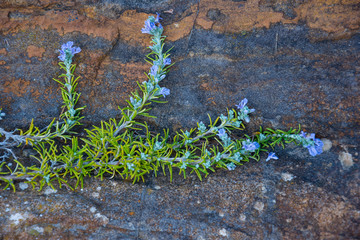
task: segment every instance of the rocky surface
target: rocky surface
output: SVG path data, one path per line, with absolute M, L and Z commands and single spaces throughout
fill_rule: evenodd
M 135 184 L 117 179 L 108 180 L 86 179 L 84 188 L 74 192 L 64 189 L 55 192 L 50 189 L 38 192 L 23 184 L 18 186 L 19 192 L 3 191 L 0 196 L 0 238 L 6 239 L 220 239 L 356 239 L 360 236 L 359 185 L 359 166 L 355 167 L 350 171 L 344 171 L 334 153 L 328 151 L 316 158 L 305 158 L 303 149 L 289 147 L 286 151 L 280 151 L 280 159 L 269 163 L 263 162 L 251 162 L 233 171 L 218 171 L 201 182 L 193 174 L 185 180 L 176 175 L 171 184 L 167 176 L 148 177 L 144 183 Z
M 130 92 L 136 88 L 136 81 L 143 81 L 149 67 L 144 60 L 150 37 L 139 32 L 149 13 L 160 12 L 164 18 L 165 33 L 168 37 L 167 47 L 174 47 L 172 59 L 176 64 L 163 84 L 170 89 L 172 93 L 166 105 L 155 105 L 154 114 L 159 117 L 153 124 L 174 129 L 193 126 L 198 120 L 207 121 L 207 113 L 216 116 L 227 107 L 231 107 L 246 96 L 252 107 L 256 108 L 259 121 L 264 125 L 285 128 L 299 124 L 308 129 L 346 144 L 355 139 L 359 142 L 359 51 L 360 1 L 246 1 L 189 1 L 185 4 L 179 1 L 135 1 L 53 1 L 7 1 L 0 4 L 0 58 L 1 106 L 8 115 L 2 124 L 9 128 L 26 127 L 33 117 L 38 125 L 44 125 L 61 112 L 61 102 L 58 85 L 51 78 L 59 76 L 57 50 L 65 41 L 72 40 L 84 50 L 74 60 L 78 64 L 77 73 L 81 78 L 78 90 L 82 93 L 81 104 L 86 106 L 84 121 L 91 124 L 113 117 L 119 116 L 118 105 L 123 106 Z
M 111 0 L 94 1 L 90 0 L 63 1 L 57 0 L 6 0 L 0 2 L 0 102 L 7 117 L 0 124 L 8 130 L 28 126 L 33 117 L 37 126 L 44 126 L 61 112 L 60 87 L 51 79 L 60 75 L 56 50 L 66 41 L 73 40 L 83 51 L 74 59 L 78 66 L 75 74 L 82 76 L 77 90 L 82 93 L 80 103 L 86 106 L 84 123 L 91 125 L 112 117 L 119 117 L 118 105 L 124 106 L 130 92 L 137 88 L 136 81 L 143 81 L 149 68 L 144 59 L 150 38 L 140 32 L 147 15 L 159 12 L 163 17 L 167 48 L 173 47 L 172 58 L 174 65 L 162 85 L 172 90 L 167 104 L 154 104 L 152 113 L 159 118 L 150 122 L 156 130 L 166 127 L 172 130 L 194 126 L 197 121 L 207 121 L 207 113 L 215 117 L 245 97 L 249 99 L 249 105 L 257 110 L 249 127 L 251 131 L 257 129 L 259 125 L 285 129 L 301 124 L 303 128 L 327 139 L 328 151 L 316 158 L 309 157 L 305 149 L 289 147 L 285 150 L 277 149 L 281 160 L 271 163 L 253 162 L 231 172 L 218 171 L 201 182 L 193 176 L 183 180 L 179 176 L 170 184 L 167 176 L 155 177 L 149 175 L 145 183 L 133 184 L 118 179 L 101 181 L 88 179 L 83 190 L 74 192 L 63 189 L 55 193 L 31 191 L 29 187 L 14 194 L 9 191 L 0 191 L 0 238 L 9 239 L 72 239 L 77 238 L 100 239 L 337 239 L 356 239 L 360 237 L 360 197 L 358 144 L 360 140 L 360 89 L 360 1 L 356 0 L 273 0 L 192 0 L 188 1 L 166 0 L 149 1 Z

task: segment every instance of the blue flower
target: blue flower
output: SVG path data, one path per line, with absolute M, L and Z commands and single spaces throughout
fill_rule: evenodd
M 313 133 L 312 133 L 309 135 L 305 134 L 307 133 L 303 131 L 301 131 L 300 135 L 299 133 L 300 138 L 298 139 L 302 145 L 308 149 L 311 156 L 315 156 L 320 154 L 323 152 L 323 148 L 322 150 L 324 144 L 323 143 L 320 139 L 315 138 L 315 134 Z
M 267 160 L 266 158 L 266 162 L 272 159 L 276 159 L 275 160 L 279 158 L 275 155 L 275 153 L 274 152 L 270 152 L 268 155 Z
M 171 63 L 171 59 L 169 58 L 165 58 L 163 62 L 164 65 L 170 65 Z
M 145 22 L 144 28 L 142 28 L 141 32 L 149 34 L 154 35 L 158 34 L 161 35 L 163 28 L 161 24 L 160 23 L 160 17 L 158 13 L 157 16 L 158 17 L 149 16 L 149 17 Z
M 153 32 L 156 31 L 156 27 L 157 28 L 154 21 L 151 21 L 151 20 L 150 16 L 145 22 L 144 28 L 142 28 L 141 32 L 144 33 L 151 34 L 155 33 Z
M 158 93 L 157 95 L 163 95 L 164 97 L 170 94 L 170 90 L 168 88 L 162 87 Z
M 226 131 L 222 128 L 218 131 L 218 134 L 217 135 L 222 139 L 225 137 L 227 137 L 227 135 Z
M 231 143 L 231 139 L 227 134 L 226 132 L 222 127 L 219 131 L 218 129 L 218 134 L 217 134 L 220 138 L 224 144 L 225 147 L 228 147 Z
M 238 105 L 235 105 L 239 110 L 243 109 L 246 105 L 248 101 L 247 98 L 244 98 Z
M 315 156 L 321 154 L 323 151 L 323 145 L 324 145 L 322 141 L 319 139 L 315 138 L 314 145 L 311 145 L 307 146 L 308 149 L 311 156 Z
M 77 47 L 72 47 L 74 42 L 70 41 L 61 46 L 61 50 L 59 50 L 60 54 L 58 57 L 60 60 L 64 62 L 66 60 L 68 60 L 70 62 L 73 56 L 77 53 L 81 52 L 81 48 Z
M 156 84 L 157 83 L 164 79 L 166 76 L 167 75 L 163 74 L 159 76 L 154 76 L 154 80 Z
M 256 142 L 251 142 L 248 138 L 247 140 L 242 142 L 242 148 L 246 151 L 254 152 L 254 151 L 260 147 L 260 144 Z
M 158 73 L 158 71 L 159 67 L 156 65 L 154 65 L 151 67 L 150 74 L 151 75 L 155 77 Z
M 249 122 L 250 120 L 249 116 L 247 115 L 255 111 L 255 109 L 249 109 L 246 105 L 248 101 L 245 97 L 238 105 L 234 105 L 239 109 L 239 113 L 238 118 L 240 120 L 246 120 L 244 121 Z
M 301 131 L 301 133 L 299 135 L 305 139 L 315 141 L 315 133 L 311 133 L 309 136 L 305 133 L 307 132 Z
M 65 51 L 64 53 L 62 50 L 59 50 L 60 54 L 58 57 L 60 60 L 64 62 L 66 57 Z
M 159 20 L 163 18 L 161 18 L 159 13 L 156 13 L 157 15 L 155 19 L 155 23 L 160 23 L 160 21 Z

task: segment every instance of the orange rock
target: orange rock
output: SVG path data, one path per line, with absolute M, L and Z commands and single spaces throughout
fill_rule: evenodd
M 12 19 L 9 21 L 8 17 L 9 9 L 0 11 L 0 22 L 5 33 L 15 33 L 20 31 L 24 31 L 38 27 L 44 30 L 53 29 L 57 31 L 62 35 L 73 32 L 78 32 L 86 34 L 93 37 L 102 37 L 108 40 L 114 40 L 118 34 L 118 30 L 112 21 L 108 20 L 103 17 L 98 20 L 91 19 L 81 14 L 76 10 L 64 10 L 66 11 L 51 10 L 47 11 L 43 10 L 39 11 L 43 14 L 39 14 L 33 10 L 16 10 L 21 13 L 30 13 L 31 18 L 23 19 Z
M 126 10 L 114 24 L 114 26 L 118 29 L 120 37 L 120 39 L 132 45 L 135 45 L 140 44 L 143 46 L 148 46 L 149 44 L 149 35 L 145 34 L 144 35 L 141 31 L 142 27 L 143 29 L 144 21 L 148 18 L 149 14 L 143 13 L 139 13 L 135 10 Z
M 198 25 L 205 29 L 209 29 L 209 25 L 213 24 L 212 29 L 220 33 L 239 33 L 242 31 L 248 31 L 255 27 L 264 27 L 269 28 L 272 23 L 276 23 L 282 21 L 282 14 L 270 10 L 268 11 L 261 11 L 259 8 L 259 0 L 250 0 L 246 2 L 242 3 L 232 1 L 228 0 L 218 1 L 204 0 L 206 1 L 201 1 L 199 8 L 199 15 L 196 22 Z M 212 10 L 218 12 L 219 20 L 216 19 L 216 16 L 213 16 L 213 20 L 209 18 L 209 12 Z
M 230 0 L 202 0 L 198 4 L 194 4 L 180 16 L 181 20 L 172 24 L 166 28 L 169 40 L 174 41 L 188 35 L 195 24 L 199 27 L 207 30 L 211 29 L 220 33 L 239 33 L 256 28 L 267 28 L 276 23 L 287 23 L 296 24 L 303 20 L 310 28 L 319 29 L 331 33 L 337 38 L 352 36 L 360 27 L 360 18 L 359 9 L 353 6 L 359 4 L 360 0 L 311 0 L 301 4 L 293 9 L 297 16 L 290 20 L 284 17 L 282 12 L 275 11 L 271 6 L 278 4 L 286 4 L 281 1 L 276 1 L 272 3 L 268 3 L 266 7 L 262 7 L 262 0 L 249 0 L 245 2 L 237 2 Z M 139 44 L 143 46 L 148 45 L 148 38 L 140 30 L 149 14 L 135 10 L 126 10 L 116 19 L 107 18 L 96 11 L 96 7 L 92 6 L 77 7 L 71 6 L 74 10 L 46 10 L 42 8 L 9 8 L 0 10 L 0 23 L 3 34 L 14 33 L 37 27 L 45 30 L 54 29 L 62 35 L 73 32 L 79 32 L 94 37 L 101 37 L 113 42 L 118 36 L 122 40 L 135 45 Z M 9 18 L 12 12 L 27 17 Z M 46 5 L 48 0 L 41 3 Z
M 190 34 L 191 31 L 193 27 L 195 19 L 196 19 L 196 13 L 194 13 L 187 17 L 186 17 L 180 21 L 172 24 L 171 25 L 166 27 L 166 30 L 165 35 L 167 35 L 167 39 L 171 41 L 175 41 L 180 39 Z
M 7 82 L 6 81 L 2 89 L 4 93 L 12 93 L 19 97 L 23 96 L 27 91 L 30 84 L 30 81 L 28 81 L 21 79 L 16 79 Z
M 7 54 L 7 50 L 5 48 L 1 48 L 0 51 L 0 55 L 6 55 Z
M 38 47 L 31 45 L 27 47 L 27 53 L 29 58 L 33 57 L 37 57 L 41 58 L 42 57 L 44 52 L 45 52 L 45 49 L 41 47 Z
M 297 22 L 300 20 L 305 21 L 307 25 L 311 28 L 320 29 L 327 32 L 331 33 L 335 33 L 335 35 L 340 37 L 342 36 L 347 37 L 349 32 L 353 30 L 358 30 L 360 27 L 360 15 L 358 10 L 350 5 L 343 5 L 338 2 L 340 1 L 317 1 L 313 0 L 313 1 L 300 5 L 299 7 L 294 10 L 297 12 L 298 17 L 293 22 Z M 360 3 L 360 1 L 350 1 L 355 2 Z

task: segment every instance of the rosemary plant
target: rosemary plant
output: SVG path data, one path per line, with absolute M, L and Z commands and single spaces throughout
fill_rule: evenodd
M 61 74 L 59 78 L 64 77 L 65 83 L 55 79 L 62 87 L 61 90 L 64 103 L 63 107 L 68 109 L 59 117 L 64 120 L 60 122 L 54 119 L 48 126 L 40 130 L 38 127 L 35 127 L 32 121 L 28 130 L 24 132 L 20 129 L 10 132 L 9 132 L 0 127 L 0 136 L 5 138 L 0 144 L 0 150 L 3 150 L 3 154 L 1 157 L 3 160 L 11 155 L 13 158 L 18 159 L 11 148 L 21 146 L 19 145 L 26 144 L 35 145 L 42 141 L 48 141 L 57 137 L 65 139 L 69 138 L 68 133 L 74 126 L 79 125 L 80 115 L 80 111 L 85 107 L 74 108 L 80 96 L 80 94 L 74 91 L 77 85 L 77 81 L 79 77 L 75 79 L 73 74 L 76 67 L 76 65 L 72 64 L 72 59 L 74 55 L 82 50 L 77 47 L 72 47 L 73 42 L 68 42 L 61 47 L 59 59 L 63 62 L 59 63 L 61 69 L 65 70 L 67 74 Z M 5 116 L 5 114 L 1 112 L 0 116 Z M 19 130 L 19 135 L 14 133 Z
M 247 107 L 248 99 L 244 99 L 236 106 L 214 120 L 209 116 L 209 126 L 200 121 L 196 127 L 175 133 L 170 137 L 169 130 L 164 130 L 162 134 L 154 134 L 149 131 L 147 123 L 138 121 L 138 116 L 155 118 L 149 112 L 151 102 L 165 103 L 158 98 L 170 95 L 170 90 L 159 85 L 172 65 L 169 56 L 169 50 L 164 52 L 164 42 L 165 38 L 159 15 L 148 17 L 141 32 L 152 35 L 150 50 L 146 60 L 151 65 L 146 81 L 138 84 L 140 91 L 133 92 L 127 102 L 128 106 L 119 109 L 123 115 L 119 120 L 110 119 L 91 129 L 85 129 L 87 135 L 80 139 L 70 131 L 73 126 L 80 124 L 80 112 L 84 107 L 75 108 L 80 94 L 74 91 L 78 78 L 74 79 L 75 66 L 72 62 L 72 58 L 76 53 L 80 52 L 80 48 L 72 47 L 74 43 L 70 42 L 63 45 L 60 51 L 60 68 L 67 72 L 59 76 L 64 78 L 64 82 L 54 79 L 62 86 L 61 91 L 66 111 L 61 116 L 63 123 L 53 121 L 44 131 L 34 128 L 32 123 L 29 130 L 24 133 L 20 130 L 20 135 L 15 135 L 0 129 L 3 140 L 0 144 L 0 150 L 5 150 L 9 155 L 3 154 L 0 173 L 0 178 L 5 184 L 5 189 L 11 186 L 15 190 L 14 180 L 26 181 L 34 186 L 39 185 L 39 191 L 46 185 L 55 189 L 56 185 L 61 188 L 63 184 L 74 190 L 80 185 L 83 187 L 84 178 L 92 176 L 102 178 L 118 175 L 135 181 L 144 180 L 144 175 L 154 172 L 155 177 L 160 170 L 165 174 L 169 173 L 172 181 L 174 169 L 178 169 L 180 173 L 186 178 L 186 174 L 194 173 L 201 179 L 217 168 L 224 168 L 232 171 L 238 166 L 253 159 L 259 161 L 261 152 L 267 152 L 268 156 L 265 161 L 278 158 L 274 152 L 268 152 L 276 145 L 283 145 L 289 143 L 294 143 L 307 148 L 312 156 L 316 156 L 322 152 L 323 143 L 312 134 L 308 135 L 298 129 L 291 129 L 287 131 L 260 128 L 259 132 L 251 136 L 246 135 L 242 138 L 232 139 L 230 133 L 234 131 L 242 131 L 250 120 L 250 114 L 256 110 Z M 38 154 L 34 157 L 39 163 L 32 166 L 25 166 L 19 162 L 11 149 L 15 146 L 30 142 Z M 58 146 L 52 138 L 59 137 L 72 140 L 68 145 Z M 11 154 L 17 165 L 15 169 L 11 168 L 5 160 Z M 68 181 L 69 177 L 76 180 L 75 186 L 70 185 Z M 136 130 L 144 131 L 142 135 L 136 134 Z M 68 132 L 74 135 L 64 135 Z M 0 112 L 0 117 L 5 115 Z M 51 130 L 55 125 L 55 131 Z

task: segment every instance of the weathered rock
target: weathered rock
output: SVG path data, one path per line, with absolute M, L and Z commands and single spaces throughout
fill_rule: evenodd
M 306 149 L 290 147 L 285 150 L 276 149 L 280 159 L 269 163 L 253 162 L 232 172 L 218 171 L 201 182 L 193 175 L 184 180 L 178 175 L 171 184 L 167 176 L 149 176 L 145 182 L 133 185 L 117 179 L 102 181 L 87 179 L 83 191 L 72 192 L 65 189 L 54 192 L 48 190 L 38 193 L 23 185 L 16 194 L 6 191 L 0 192 L 0 239 L 64 239 L 68 238 L 109 239 L 354 239 L 360 238 L 360 201 L 358 145 L 360 138 L 359 91 L 360 57 L 360 0 L 299 1 L 279 0 L 254 0 L 130 1 L 41 0 L 31 1 L 7 0 L 0 3 L 0 99 L 6 118 L 0 123 L 8 130 L 27 126 L 33 117 L 36 125 L 43 126 L 61 113 L 60 87 L 52 79 L 60 74 L 56 50 L 66 41 L 72 40 L 83 49 L 73 60 L 78 64 L 76 74 L 82 76 L 77 90 L 82 93 L 79 105 L 86 105 L 84 123 L 88 125 L 96 124 L 111 117 L 120 117 L 117 105 L 124 106 L 130 92 L 137 88 L 136 81 L 143 81 L 149 68 L 144 59 L 150 38 L 140 31 L 147 16 L 159 11 L 164 19 L 164 29 L 167 36 L 166 48 L 174 47 L 171 53 L 175 64 L 162 84 L 172 91 L 167 104 L 154 104 L 152 113 L 159 118 L 149 121 L 156 131 L 166 126 L 172 130 L 195 126 L 197 121 L 207 122 L 207 113 L 215 117 L 245 97 L 249 99 L 249 105 L 257 110 L 249 127 L 252 132 L 260 125 L 286 129 L 301 124 L 303 128 L 329 140 L 328 151 L 316 158 L 308 157 Z
M 359 1 L 243 1 L 190 1 L 185 4 L 179 2 L 155 1 L 150 4 L 146 1 L 95 2 L 89 1 L 7 1 L 1 5 L 0 15 L 1 31 L 0 49 L 1 103 L 8 117 L 2 123 L 9 128 L 25 127 L 33 117 L 38 125 L 43 126 L 62 111 L 58 85 L 51 79 L 60 73 L 57 67 L 57 50 L 61 44 L 72 39 L 83 50 L 75 60 L 79 65 L 76 73 L 82 76 L 78 90 L 83 94 L 79 104 L 86 105 L 84 122 L 91 124 L 119 115 L 117 105 L 124 106 L 130 92 L 136 88 L 136 81 L 144 81 L 148 66 L 143 60 L 150 37 L 139 32 L 149 12 L 160 11 L 164 17 L 165 33 L 168 37 L 167 47 L 174 46 L 173 59 L 176 64 L 163 84 L 173 91 L 167 105 L 155 105 L 154 114 L 160 117 L 154 124 L 175 129 L 194 126 L 197 121 L 206 121 L 208 112 L 215 117 L 227 107 L 233 107 L 242 97 L 248 97 L 251 105 L 257 109 L 257 117 L 262 124 L 284 128 L 293 127 L 300 123 L 307 129 L 346 144 L 359 139 L 359 93 L 359 68 Z M 173 14 L 166 13 L 172 8 Z
M 167 176 L 149 177 L 145 183 L 133 184 L 115 179 L 102 181 L 87 179 L 83 190 L 71 191 L 64 189 L 54 192 L 49 189 L 39 193 L 28 188 L 17 192 L 5 191 L 1 193 L 0 210 L 0 236 L 4 239 L 59 239 L 76 238 L 99 239 L 261 239 L 356 239 L 360 236 L 359 185 L 359 168 L 344 172 L 334 153 L 327 152 L 317 158 L 300 158 L 293 154 L 298 148 L 282 151 L 280 159 L 273 162 L 252 162 L 233 171 L 218 171 L 201 182 L 192 174 L 185 180 L 175 174 L 173 184 Z M 287 182 L 281 177 L 284 173 L 291 174 L 295 177 Z

